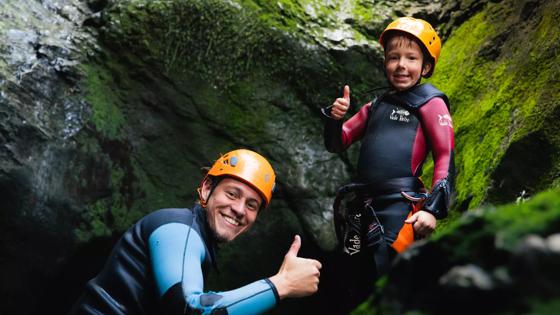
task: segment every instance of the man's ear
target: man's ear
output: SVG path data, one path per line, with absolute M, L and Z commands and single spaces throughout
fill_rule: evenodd
M 206 177 L 206 178 L 203 182 L 201 187 L 200 194 L 201 202 L 202 200 L 205 204 L 207 202 L 212 189 L 212 180 L 210 177 Z
M 431 71 L 432 67 L 432 63 L 430 62 L 425 62 L 423 66 L 422 74 L 423 78 L 425 76 Z

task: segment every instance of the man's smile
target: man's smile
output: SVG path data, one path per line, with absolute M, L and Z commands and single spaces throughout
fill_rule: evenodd
M 239 220 L 236 219 L 223 213 L 221 213 L 221 215 L 227 223 L 228 223 L 235 226 L 239 226 L 241 225 L 241 221 L 240 223 Z

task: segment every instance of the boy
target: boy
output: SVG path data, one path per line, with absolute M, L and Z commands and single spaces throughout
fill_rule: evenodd
M 337 235 L 343 246 L 343 251 L 351 256 L 364 256 L 364 249 L 368 249 L 368 260 L 373 255 L 378 275 L 386 271 L 392 258 L 404 250 L 417 238 L 429 235 L 436 228 L 436 220 L 446 217 L 453 184 L 454 168 L 453 156 L 454 144 L 453 128 L 447 96 L 430 84 L 420 84 L 422 76 L 428 78 L 433 74 L 441 48 L 441 41 L 429 22 L 405 16 L 389 24 L 379 38 L 384 51 L 384 67 L 390 89 L 373 102 L 366 104 L 352 117 L 343 123 L 342 119 L 350 106 L 350 86 L 344 86 L 343 97 L 334 101 L 324 130 L 325 144 L 328 151 L 333 153 L 342 152 L 358 139 L 362 141 L 358 164 L 358 183 L 345 186 L 340 189 L 335 202 L 335 221 L 337 228 Z M 434 159 L 434 172 L 431 193 L 427 194 L 420 179 L 423 164 L 430 149 Z M 351 190 L 358 196 L 352 201 L 343 215 L 339 213 L 338 206 L 343 195 Z

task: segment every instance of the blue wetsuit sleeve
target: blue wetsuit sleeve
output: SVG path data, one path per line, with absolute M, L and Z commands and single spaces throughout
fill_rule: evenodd
M 260 314 L 270 309 L 276 304 L 278 297 L 274 285 L 267 279 L 257 281 L 243 287 L 234 290 L 223 292 L 204 292 L 204 281 L 201 267 L 206 255 L 206 248 L 203 241 L 198 233 L 186 224 L 178 223 L 168 223 L 157 228 L 150 236 L 148 240 L 151 261 L 157 290 L 161 299 L 169 303 L 181 303 L 182 306 L 171 307 L 164 305 L 164 309 L 179 311 L 194 312 L 205 314 L 213 314 L 217 313 L 234 315 L 239 314 Z M 170 299 L 169 295 L 173 295 Z

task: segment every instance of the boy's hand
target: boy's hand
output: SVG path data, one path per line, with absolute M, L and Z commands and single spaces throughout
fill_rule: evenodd
M 337 98 L 332 105 L 331 112 L 330 116 L 334 119 L 336 120 L 340 120 L 346 113 L 349 107 L 350 103 L 350 89 L 348 85 L 345 85 L 344 89 L 343 96 L 342 98 Z
M 420 210 L 414 214 L 404 222 L 413 225 L 414 232 L 420 236 L 425 237 L 432 233 L 435 230 L 437 222 L 436 218 L 430 213 L 425 211 Z
M 301 240 L 298 234 L 296 235 L 294 241 L 286 254 L 283 262 L 277 274 L 269 279 L 276 287 L 278 294 L 281 299 L 288 297 L 304 297 L 315 293 L 318 289 L 321 264 L 318 260 L 296 257 L 301 246 Z

